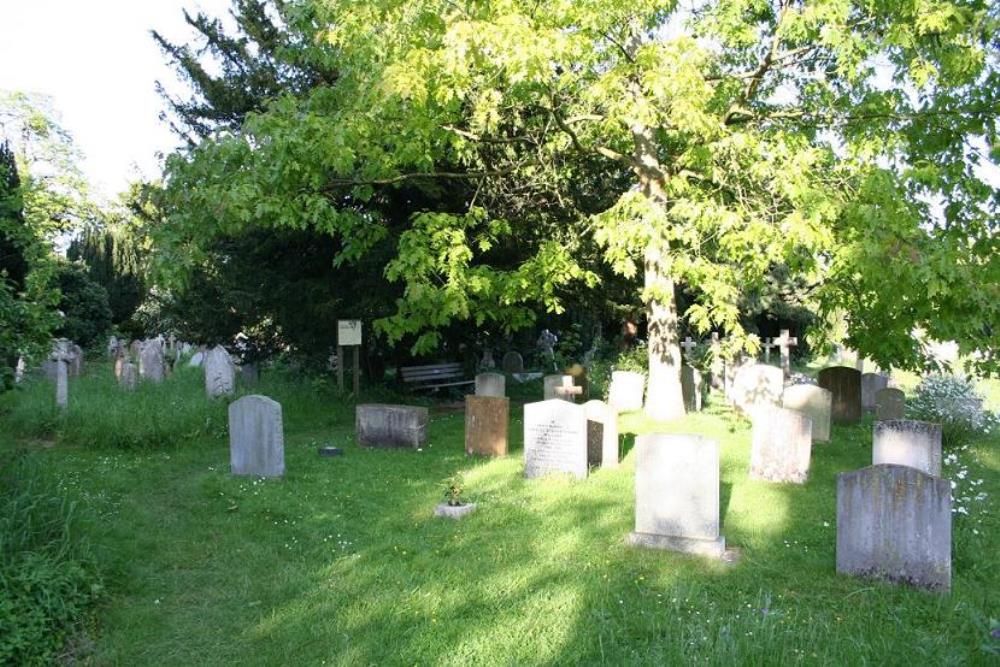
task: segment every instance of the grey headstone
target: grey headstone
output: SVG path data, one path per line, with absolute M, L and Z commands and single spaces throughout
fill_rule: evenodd
M 861 377 L 861 393 L 862 409 L 865 411 L 875 411 L 875 405 L 876 393 L 881 390 L 888 388 L 889 377 L 878 373 L 863 373 Z
M 254 386 L 259 382 L 260 374 L 260 370 L 258 364 L 251 362 L 242 364 L 239 368 L 240 378 L 244 386 Z
M 419 448 L 426 444 L 429 415 L 427 407 L 385 404 L 361 404 L 356 406 L 356 428 L 358 444 L 365 447 L 390 448 Z
M 951 490 L 949 481 L 907 466 L 880 464 L 856 471 L 837 474 L 837 525 L 836 568 L 838 572 L 911 584 L 916 586 L 945 591 L 950 589 L 951 571 Z
M 236 367 L 227 350 L 223 346 L 219 345 L 207 353 L 204 364 L 205 391 L 208 397 L 212 398 L 235 393 L 235 385 Z
M 82 375 L 83 365 L 85 358 L 85 354 L 82 348 L 78 345 L 72 342 L 69 347 L 70 352 L 69 369 L 68 369 L 70 377 L 78 377 Z
M 543 401 L 524 405 L 524 442 L 525 476 L 530 479 L 550 473 L 568 473 L 578 478 L 586 478 L 588 473 L 587 456 L 587 416 L 583 406 L 557 399 Z
M 808 478 L 811 454 L 812 419 L 800 412 L 780 407 L 769 407 L 756 410 L 753 414 L 753 424 L 750 466 L 750 477 L 775 482 L 804 483 Z
M 475 395 L 479 396 L 502 397 L 506 397 L 505 386 L 505 376 L 501 373 L 487 372 L 478 374 L 475 379 Z
M 858 421 L 861 417 L 862 410 L 861 399 L 861 374 L 857 369 L 841 366 L 823 368 L 818 375 L 819 385 L 832 393 L 832 421 L 838 423 L 852 423 Z
M 713 440 L 694 435 L 672 434 L 654 434 L 637 436 L 635 447 L 636 466 L 635 479 L 635 531 L 629 537 L 629 542 L 634 545 L 719 557 L 725 552 L 725 539 L 719 534 L 720 516 L 720 481 L 718 444 Z
M 905 395 L 902 390 L 895 388 L 886 388 L 878 391 L 875 395 L 875 414 L 876 420 L 882 421 L 903 419 L 905 415 Z
M 53 351 L 51 355 L 51 360 L 55 365 L 56 393 L 56 404 L 59 408 L 64 409 L 68 407 L 68 387 L 69 365 L 74 355 L 70 342 L 65 340 L 60 340 L 55 343 Z
M 188 367 L 201 367 L 204 363 L 206 353 L 199 350 L 192 356 L 188 363 Z
M 781 368 L 762 364 L 752 363 L 740 367 L 735 376 L 732 387 L 731 394 L 733 402 L 739 409 L 748 414 L 759 408 L 770 406 L 780 406 L 784 387 L 784 375 Z
M 41 364 L 41 369 L 45 377 L 50 380 L 56 380 L 58 375 L 58 362 L 51 359 L 48 359 Z
M 619 411 L 624 412 L 641 410 L 643 406 L 646 378 L 645 374 L 631 371 L 613 371 L 609 390 L 608 403 Z
M 814 385 L 806 384 L 800 384 L 786 387 L 782 396 L 782 407 L 803 413 L 812 420 L 812 442 L 828 442 L 830 438 L 832 395 L 830 391 Z
M 235 475 L 246 475 L 266 477 L 281 477 L 284 473 L 284 447 L 282 409 L 279 403 L 267 397 L 258 395 L 249 395 L 231 403 L 228 409 L 230 438 L 231 472 Z
M 617 420 L 618 412 L 602 401 L 598 400 L 592 400 L 583 404 L 587 419 L 587 452 L 588 464 L 605 468 L 617 468 L 619 463 L 619 437 Z
M 504 356 L 502 360 L 502 368 L 505 373 L 520 373 L 524 371 L 523 359 L 519 352 L 513 351 L 509 351 Z
M 155 382 L 159 382 L 163 380 L 165 376 L 164 361 L 164 354 L 162 345 L 158 339 L 153 339 L 142 342 L 139 355 L 139 373 L 141 378 Z
M 126 360 L 122 358 L 121 372 L 118 378 L 119 386 L 128 391 L 134 391 L 138 383 L 138 370 L 136 365 L 130 361 Z
M 942 430 L 940 424 L 911 420 L 876 421 L 873 426 L 873 464 L 892 464 L 909 466 L 935 476 L 941 476 L 942 452 Z
M 684 404 L 686 412 L 697 412 L 702 410 L 703 388 L 703 383 L 702 374 L 697 369 L 684 364 L 681 368 L 681 384 Z

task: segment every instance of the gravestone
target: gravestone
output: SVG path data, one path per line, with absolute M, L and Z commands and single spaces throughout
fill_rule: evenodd
M 574 396 L 582 394 L 582 387 L 578 387 L 574 385 L 572 376 L 568 375 L 548 375 L 543 378 L 543 400 L 547 400 L 558 398 L 572 402 L 576 401 Z
M 141 347 L 143 342 L 139 340 L 133 340 L 129 346 L 129 353 L 133 359 L 139 359 Z
M 711 387 L 719 391 L 725 391 L 725 364 L 722 355 L 722 346 L 718 332 L 712 332 L 709 346 L 710 362 L 710 381 Z
M 908 466 L 881 464 L 859 470 L 837 474 L 837 527 L 836 566 L 837 572 L 910 584 L 921 587 L 946 591 L 950 589 L 951 567 L 951 489 L 949 481 Z
M 764 363 L 769 364 L 770 362 L 771 350 L 780 346 L 773 341 L 776 339 L 768 339 L 764 338 L 762 342 L 761 346 L 764 350 Z
M 259 381 L 260 373 L 259 365 L 252 362 L 241 364 L 239 368 L 241 382 L 247 387 L 256 385 Z
M 478 374 L 475 379 L 475 395 L 479 396 L 498 397 L 502 397 L 506 396 L 505 387 L 505 375 L 498 373 L 489 372 Z
M 780 407 L 769 407 L 756 410 L 753 415 L 752 443 L 749 474 L 751 478 L 781 483 L 785 482 L 803 484 L 808 478 L 811 454 L 812 419 L 800 412 Z
M 75 343 L 70 343 L 69 348 L 70 356 L 68 372 L 71 377 L 78 377 L 82 375 L 83 365 L 85 357 L 83 349 Z
M 587 457 L 587 416 L 583 406 L 556 399 L 552 399 L 524 405 L 524 446 L 525 476 L 530 479 L 552 473 L 568 473 L 578 478 L 586 478 L 588 472 Z
M 163 349 L 160 343 L 157 339 L 151 339 L 143 342 L 140 347 L 139 362 L 139 374 L 142 379 L 158 382 L 164 380 L 164 370 Z
M 263 477 L 279 477 L 284 475 L 284 447 L 282 409 L 279 403 L 267 397 L 258 395 L 249 395 L 232 402 L 228 407 L 230 440 L 231 472 L 235 475 L 247 475 Z
M 69 364 L 73 356 L 73 352 L 69 341 L 61 340 L 56 342 L 51 358 L 55 364 L 56 378 L 56 405 L 61 409 L 66 409 L 68 406 L 68 388 Z
M 633 545 L 720 557 L 725 552 L 725 539 L 720 534 L 720 484 L 718 443 L 702 436 L 678 434 L 653 434 L 637 436 L 635 447 L 636 466 L 635 475 L 635 531 L 629 535 L 628 542 Z
M 772 343 L 779 348 L 781 360 L 781 367 L 785 378 L 791 376 L 790 363 L 790 357 L 791 347 L 797 346 L 797 337 L 790 337 L 790 332 L 787 328 L 780 331 L 780 337 L 772 339 Z
M 587 419 L 587 453 L 588 465 L 598 466 L 604 468 L 617 468 L 619 463 L 619 443 L 617 419 L 617 411 L 601 400 L 590 400 L 583 405 Z
M 107 356 L 112 359 L 118 358 L 121 345 L 116 336 L 112 335 L 109 339 L 106 349 Z
M 508 449 L 509 399 L 504 397 L 474 395 L 465 397 L 465 450 L 468 455 L 477 455 L 495 457 L 507 456 Z
M 223 346 L 218 345 L 206 354 L 204 365 L 205 390 L 208 397 L 212 398 L 235 393 L 235 382 L 236 370 L 235 365 L 227 350 Z
M 504 356 L 502 360 L 502 368 L 505 373 L 520 373 L 524 372 L 523 358 L 517 351 L 509 351 Z
M 138 383 L 138 368 L 135 364 L 122 357 L 123 361 L 121 369 L 121 373 L 118 379 L 119 386 L 128 391 L 134 391 Z
M 870 412 L 875 410 L 875 396 L 878 391 L 888 388 L 889 377 L 878 373 L 865 373 L 861 375 L 861 394 L 862 410 Z
M 828 390 L 811 384 L 798 384 L 786 388 L 782 395 L 782 407 L 797 411 L 812 419 L 812 442 L 828 442 L 830 438 L 830 431 L 832 400 L 832 393 Z
M 624 412 L 642 410 L 643 404 L 646 376 L 642 373 L 627 371 L 613 371 L 612 375 L 608 399 L 608 403 L 618 411 Z
M 912 467 L 934 476 L 941 476 L 942 452 L 942 429 L 940 424 L 901 419 L 875 422 L 873 426 L 873 464 L 894 464 Z
M 862 410 L 861 403 L 861 374 L 858 370 L 842 366 L 823 368 L 818 375 L 819 386 L 831 392 L 832 404 L 831 418 L 835 423 L 852 423 L 858 421 L 861 417 Z
M 362 404 L 356 406 L 356 429 L 358 444 L 365 447 L 392 448 L 419 448 L 426 444 L 429 415 L 427 407 L 385 404 Z
M 784 375 L 780 368 L 763 364 L 751 363 L 743 366 L 736 372 L 732 387 L 732 399 L 735 405 L 746 414 L 751 414 L 754 410 L 766 406 L 780 406 L 784 385 Z
M 124 349 L 119 348 L 113 365 L 115 380 L 120 381 L 123 369 L 125 364 L 128 360 Z
M 191 358 L 188 363 L 188 367 L 201 367 L 204 363 L 206 354 L 203 350 L 198 350 Z
M 877 421 L 899 420 L 903 419 L 905 415 L 905 395 L 902 390 L 895 388 L 885 388 L 876 392 L 875 397 L 875 416 Z
M 482 370 L 489 371 L 497 367 L 496 365 L 491 346 L 485 346 L 483 351 L 483 355 L 478 364 L 478 368 Z
M 697 369 L 684 364 L 681 368 L 681 385 L 684 404 L 686 412 L 696 412 L 702 410 L 703 392 L 703 382 L 701 373 Z
M 575 363 L 564 369 L 564 374 L 572 377 L 572 385 L 580 388 L 579 396 L 586 398 L 589 394 L 589 383 L 587 370 L 583 364 Z

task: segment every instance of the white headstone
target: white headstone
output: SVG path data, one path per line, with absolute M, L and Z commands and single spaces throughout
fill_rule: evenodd
M 811 384 L 798 384 L 787 387 L 782 394 L 782 407 L 803 413 L 812 420 L 812 442 L 828 442 L 830 438 L 830 431 L 832 404 L 832 393 L 828 390 Z
M 505 377 L 502 373 L 487 372 L 478 374 L 475 379 L 475 395 L 480 396 L 505 397 Z
M 230 438 L 231 472 L 235 475 L 246 475 L 266 477 L 278 477 L 284 475 L 284 450 L 282 409 L 279 403 L 265 396 L 250 395 L 233 402 L 228 409 Z
M 143 342 L 140 347 L 139 360 L 139 374 L 144 379 L 159 382 L 163 380 L 165 375 L 163 349 L 161 342 L 157 339 L 152 339 Z
M 231 357 L 223 346 L 219 345 L 207 353 L 204 365 L 205 377 L 205 387 L 207 395 L 212 398 L 228 394 L 234 394 L 236 382 L 236 369 Z
M 646 377 L 643 373 L 627 371 L 613 371 L 609 391 L 608 404 L 623 412 L 642 410 L 643 405 Z
M 750 414 L 759 407 L 774 406 L 780 406 L 784 385 L 784 375 L 781 369 L 776 367 L 762 364 L 750 363 L 739 368 L 734 377 L 731 393 L 732 400 L 737 407 L 745 413 Z
M 524 442 L 525 476 L 530 479 L 550 473 L 568 473 L 578 478 L 586 478 L 588 470 L 587 459 L 587 416 L 583 406 L 557 399 L 543 401 L 524 405 Z
M 940 424 L 903 419 L 898 420 L 876 421 L 873 426 L 873 465 L 882 464 L 890 464 L 903 465 L 921 470 L 926 473 L 937 477 L 941 476 L 942 450 L 942 429 Z
M 779 407 L 764 407 L 754 410 L 750 467 L 750 477 L 779 483 L 786 482 L 801 484 L 807 480 L 810 469 L 812 420 L 803 413 Z

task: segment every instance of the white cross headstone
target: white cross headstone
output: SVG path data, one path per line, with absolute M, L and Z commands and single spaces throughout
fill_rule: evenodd
M 554 393 L 558 396 L 575 403 L 575 396 L 583 394 L 583 387 L 574 385 L 573 381 L 573 377 L 569 375 L 562 376 L 562 384 L 554 388 Z
M 781 356 L 781 362 L 782 370 L 786 378 L 790 376 L 790 351 L 791 347 L 797 346 L 797 337 L 790 337 L 790 331 L 786 329 L 782 329 L 779 338 L 772 339 L 772 343 L 777 345 L 780 350 Z
M 776 339 L 764 339 L 762 346 L 764 350 L 765 356 L 764 360 L 768 365 L 770 362 L 771 350 L 779 346 L 773 341 Z

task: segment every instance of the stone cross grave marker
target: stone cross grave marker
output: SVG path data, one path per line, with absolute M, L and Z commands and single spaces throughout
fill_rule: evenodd
M 904 419 L 905 409 L 905 395 L 902 390 L 895 388 L 887 388 L 879 390 L 875 394 L 875 414 L 876 420 L 883 421 Z
M 583 406 L 556 399 L 541 401 L 524 405 L 524 457 L 526 478 L 535 478 L 550 473 L 567 473 L 581 479 L 586 478 L 588 473 L 587 456 L 587 416 Z
M 765 354 L 764 362 L 769 365 L 770 362 L 771 350 L 778 347 L 773 338 L 769 339 L 764 338 L 762 342 L 762 347 L 764 350 L 764 356 Z
M 583 394 L 583 387 L 575 385 L 573 380 L 573 376 L 569 375 L 564 375 L 561 380 L 561 384 L 553 389 L 556 396 L 562 398 L 571 402 L 575 402 L 575 397 Z
M 888 388 L 888 384 L 889 380 L 888 376 L 878 373 L 863 373 L 861 376 L 861 402 L 863 411 L 871 412 L 875 410 L 875 396 L 878 391 Z
M 814 385 L 804 384 L 787 387 L 782 394 L 782 407 L 802 413 L 812 420 L 812 442 L 828 442 L 830 438 L 832 395 L 829 390 Z
M 791 373 L 790 364 L 790 358 L 791 348 L 797 346 L 797 337 L 790 337 L 790 331 L 787 329 L 782 329 L 778 338 L 772 339 L 772 343 L 776 345 L 779 349 L 781 358 L 781 367 L 785 377 L 789 377 Z
M 235 475 L 245 475 L 265 477 L 279 477 L 284 475 L 284 446 L 282 409 L 279 403 L 267 397 L 258 395 L 247 395 L 230 404 L 228 409 L 230 438 L 231 472 Z
M 884 579 L 947 592 L 950 588 L 951 572 L 951 487 L 949 481 L 908 466 L 881 464 L 850 472 L 839 473 L 837 481 L 837 522 L 836 571 L 868 578 Z
M 687 361 L 689 360 L 691 355 L 692 350 L 697 347 L 697 343 L 689 336 L 680 344 L 684 351 L 683 355 Z
M 207 353 L 204 363 L 205 388 L 208 396 L 212 398 L 235 393 L 236 373 L 235 365 L 227 350 L 223 346 L 219 345 Z
M 942 425 L 920 421 L 900 420 L 876 421 L 873 426 L 873 465 L 882 464 L 890 464 L 903 465 L 921 470 L 926 473 L 937 477 L 941 476 L 942 452 Z
M 719 451 L 717 442 L 700 436 L 680 434 L 653 434 L 637 436 L 635 446 L 635 531 L 629 535 L 628 542 L 633 545 L 717 557 L 721 557 L 725 550 L 725 539 L 720 534 L 720 488 Z
M 466 395 L 465 400 L 465 450 L 468 455 L 477 455 L 495 457 L 507 456 L 508 449 L 509 398 L 481 395 Z
M 802 412 L 776 407 L 757 409 L 753 414 L 752 443 L 749 474 L 751 478 L 781 483 L 787 482 L 801 484 L 807 480 L 810 466 L 811 448 L 812 420 Z
M 855 369 L 842 366 L 823 368 L 818 375 L 818 381 L 820 386 L 830 391 L 832 395 L 832 421 L 839 423 L 852 423 L 858 421 L 861 417 L 861 373 Z
M 646 378 L 642 373 L 627 371 L 613 371 L 609 390 L 608 403 L 620 411 L 624 412 L 642 410 Z
M 617 419 L 618 415 L 616 410 L 600 400 L 592 400 L 583 404 L 587 419 L 587 452 L 588 464 L 605 468 L 617 468 L 619 463 L 619 443 Z
M 505 397 L 505 389 L 505 375 L 493 372 L 487 372 L 476 375 L 475 380 L 475 396 Z
M 359 446 L 367 447 L 392 448 L 420 448 L 426 444 L 429 413 L 426 407 L 385 404 L 361 404 L 356 406 L 356 433 Z
M 65 340 L 58 340 L 54 348 L 51 357 L 56 365 L 56 405 L 61 409 L 66 409 L 68 406 L 68 388 L 69 364 L 74 356 L 70 346 L 70 342 Z

